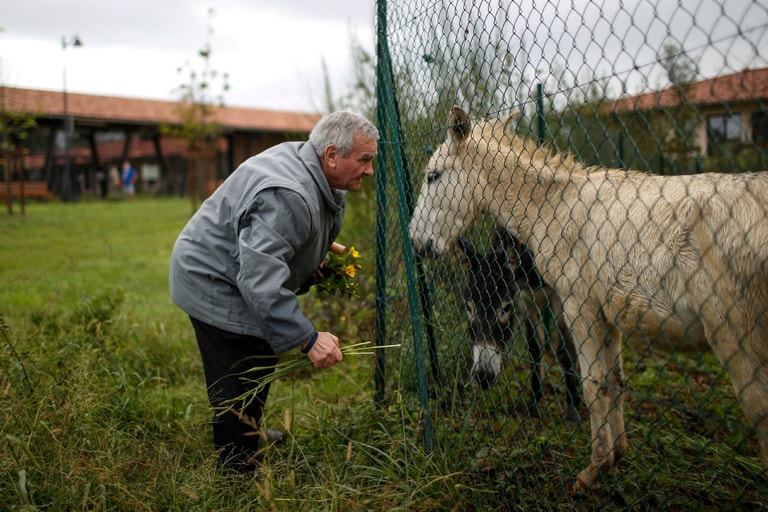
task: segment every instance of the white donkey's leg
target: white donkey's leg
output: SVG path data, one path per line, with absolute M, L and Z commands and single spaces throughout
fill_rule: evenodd
M 742 355 L 741 367 L 744 371 L 740 377 L 732 375 L 732 380 L 742 409 L 750 426 L 754 429 L 761 448 L 762 456 L 765 467 L 768 471 L 768 336 L 766 332 L 760 332 L 756 329 L 745 341 L 745 351 Z
M 612 396 L 607 392 L 610 386 L 606 386 L 609 368 L 605 358 L 608 353 L 604 346 L 607 330 L 594 309 L 584 304 L 576 304 L 569 298 L 565 305 L 567 315 L 573 318 L 572 326 L 574 339 L 579 359 L 585 403 L 589 411 L 592 440 L 591 464 L 579 474 L 573 488 L 578 491 L 590 488 L 596 480 L 601 470 L 612 466 L 614 443 L 613 433 L 616 429 L 609 422 L 616 417 L 610 414 L 614 405 Z
M 764 464 L 768 470 L 768 332 L 764 323 L 758 320 L 766 315 L 753 312 L 759 307 L 768 308 L 768 305 L 747 304 L 743 301 L 725 308 L 712 299 L 703 309 L 705 334 L 714 352 L 732 380 L 735 395 L 749 424 L 755 431 L 761 448 Z M 708 321 L 718 318 L 717 314 L 727 318 L 728 324 Z M 744 325 L 745 318 L 749 325 Z
M 606 392 L 609 402 L 609 423 L 611 427 L 614 445 L 613 445 L 611 458 L 614 465 L 627 451 L 627 442 L 625 430 L 623 401 L 624 397 L 624 378 L 622 354 L 622 334 L 617 328 L 611 327 L 608 332 L 605 343 L 605 360 L 608 367 Z

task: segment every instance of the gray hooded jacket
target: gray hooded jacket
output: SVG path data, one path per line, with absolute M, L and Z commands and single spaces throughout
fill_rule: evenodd
M 244 161 L 201 206 L 181 232 L 173 249 L 170 266 L 170 294 L 175 304 L 191 317 L 230 332 L 256 336 L 266 340 L 277 355 L 306 342 L 317 331 L 301 311 L 294 291 L 307 281 L 323 260 L 341 228 L 346 205 L 345 192 L 330 189 L 312 145 L 308 142 L 286 142 Z

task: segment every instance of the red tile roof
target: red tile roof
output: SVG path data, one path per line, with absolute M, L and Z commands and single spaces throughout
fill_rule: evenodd
M 675 87 L 618 100 L 611 104 L 613 111 L 651 110 L 655 109 L 673 107 L 683 103 L 698 105 L 725 104 L 746 101 L 768 100 L 768 68 L 748 70 L 707 80 L 687 84 L 682 92 Z
M 79 120 L 98 122 L 124 122 L 130 124 L 150 124 L 173 123 L 178 121 L 178 102 L 67 93 L 67 113 Z M 234 130 L 309 133 L 320 118 L 320 114 L 224 106 L 214 108 L 216 121 L 225 129 Z M 63 92 L 4 87 L 0 87 L 0 110 L 32 114 L 41 117 L 63 117 Z

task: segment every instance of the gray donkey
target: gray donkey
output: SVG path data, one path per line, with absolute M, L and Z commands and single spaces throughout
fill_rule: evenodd
M 570 332 L 565 322 L 560 298 L 543 280 L 534 266 L 531 252 L 508 232 L 500 229 L 494 235 L 492 249 L 486 254 L 480 254 L 470 242 L 463 238 L 458 239 L 459 259 L 467 272 L 467 280 L 464 292 L 465 306 L 469 322 L 469 335 L 473 345 L 472 376 L 482 389 L 486 390 L 493 386 L 502 368 L 506 342 L 513 336 L 518 318 L 524 324 L 532 369 L 530 379 L 531 397 L 527 404 L 528 412 L 535 413 L 543 393 L 542 381 L 545 367 L 542 361 L 543 351 L 547 344 L 543 321 L 546 309 L 550 307 L 556 322 L 556 356 L 564 371 L 567 403 L 566 421 L 579 423 L 581 419 L 578 409 L 580 402 L 578 359 Z

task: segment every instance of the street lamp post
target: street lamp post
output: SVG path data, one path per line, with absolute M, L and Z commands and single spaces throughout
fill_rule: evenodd
M 63 191 L 64 199 L 67 203 L 72 200 L 72 194 L 70 164 L 70 151 L 72 123 L 68 115 L 67 87 L 66 78 L 66 50 L 68 46 L 77 47 L 82 46 L 82 42 L 76 33 L 69 42 L 63 35 L 61 42 L 64 55 L 63 72 L 63 111 L 64 133 L 65 157 L 63 182 Z

